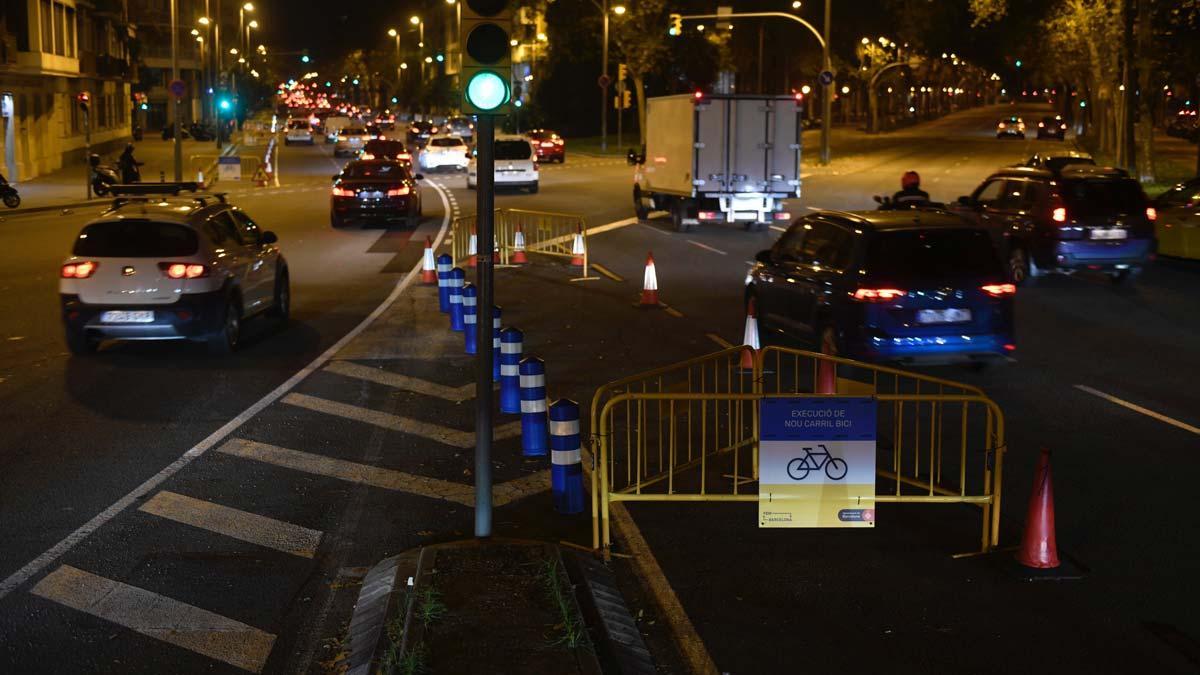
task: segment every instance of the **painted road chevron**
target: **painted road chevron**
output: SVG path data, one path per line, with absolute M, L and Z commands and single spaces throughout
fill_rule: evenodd
M 363 380 L 395 388 L 431 396 L 458 403 L 473 399 L 475 395 L 475 384 L 472 383 L 458 387 L 451 387 L 404 375 L 347 361 L 335 361 L 324 367 L 326 372 Z

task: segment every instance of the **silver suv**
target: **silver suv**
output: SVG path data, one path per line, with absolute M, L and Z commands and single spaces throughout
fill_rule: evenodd
M 60 271 L 60 295 L 66 342 L 72 354 L 94 353 L 103 339 L 205 341 L 213 354 L 229 354 L 237 348 L 243 320 L 264 312 L 286 323 L 290 308 L 289 270 L 272 231 L 262 231 L 250 215 L 226 202 L 223 195 L 203 194 L 180 197 L 178 183 L 136 185 L 138 196 L 117 196 L 111 208 L 83 227 Z

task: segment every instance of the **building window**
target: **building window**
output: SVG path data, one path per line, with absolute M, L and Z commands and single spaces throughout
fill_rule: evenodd
M 76 12 L 74 8 L 70 7 L 65 7 L 65 33 L 64 37 L 65 51 L 65 55 L 72 58 L 76 58 L 76 47 L 75 43 L 76 33 Z
M 41 28 L 39 39 L 40 51 L 44 53 L 53 53 L 53 32 L 52 3 L 48 0 L 40 0 L 39 5 L 39 13 Z
M 53 3 L 53 10 L 54 46 L 54 53 L 61 56 L 66 54 L 64 47 L 65 43 L 64 28 L 65 23 L 64 16 L 64 5 L 57 3 Z

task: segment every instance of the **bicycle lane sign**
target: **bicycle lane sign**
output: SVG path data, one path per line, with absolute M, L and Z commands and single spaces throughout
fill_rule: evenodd
M 760 402 L 759 485 L 759 526 L 763 528 L 794 528 L 873 527 L 875 523 L 875 479 L 877 403 L 871 397 L 848 397 L 826 398 L 795 397 L 791 398 L 765 398 Z

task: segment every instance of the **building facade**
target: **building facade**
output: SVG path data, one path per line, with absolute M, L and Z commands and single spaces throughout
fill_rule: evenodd
M 8 0 L 0 17 L 0 168 L 11 182 L 26 180 L 76 163 L 83 166 L 88 146 L 95 152 L 111 152 L 131 136 L 130 79 L 135 75 L 129 49 L 134 36 L 124 0 Z M 91 99 L 86 114 L 77 101 L 80 94 L 86 92 Z
M 146 130 L 158 130 L 172 122 L 174 98 L 169 94 L 168 86 L 172 80 L 171 3 L 164 0 L 127 0 L 130 19 L 137 26 L 137 39 L 133 55 L 137 65 L 138 76 L 133 83 L 133 91 L 145 94 L 145 105 L 138 110 L 137 122 Z M 202 78 L 201 45 L 191 33 L 193 29 L 203 29 L 196 20 L 205 15 L 205 3 L 201 0 L 175 0 L 177 7 L 177 29 L 179 33 L 177 49 L 179 77 L 186 85 L 187 94 L 183 100 L 181 120 L 184 124 L 201 121 L 202 105 L 205 95 Z

